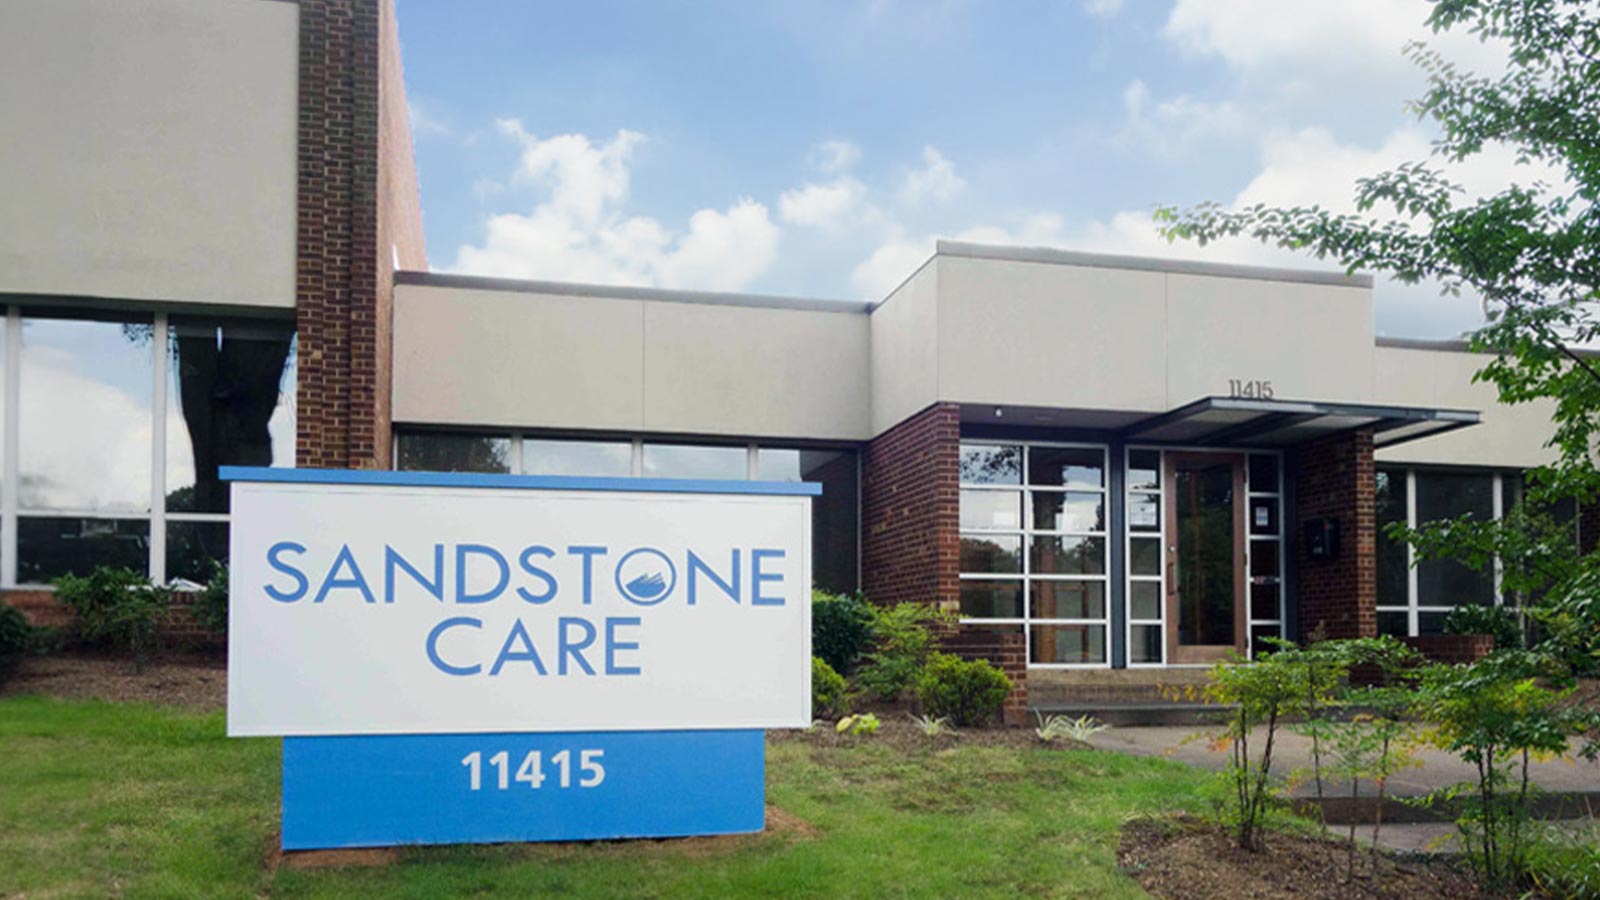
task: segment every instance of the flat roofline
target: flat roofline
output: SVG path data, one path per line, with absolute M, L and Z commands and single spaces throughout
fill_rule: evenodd
M 1469 341 L 1458 339 L 1427 339 L 1380 336 L 1375 337 L 1375 345 L 1381 347 L 1439 352 L 1472 353 L 1482 355 L 1494 355 L 1494 350 L 1474 350 Z M 1584 348 L 1570 348 L 1574 354 L 1584 359 L 1600 359 L 1600 350 Z
M 706 305 L 798 310 L 824 313 L 869 314 L 875 304 L 869 302 L 806 298 L 774 295 L 636 287 L 490 277 L 457 274 L 405 270 L 394 273 L 395 284 L 488 291 L 548 294 L 567 296 L 654 301 Z
M 1338 271 L 1283 268 L 1074 251 L 1042 247 L 1016 247 L 940 240 L 936 244 L 936 255 L 956 257 L 1133 270 L 1206 276 L 1327 285 L 1370 289 L 1374 282 L 1370 274 L 1346 274 Z

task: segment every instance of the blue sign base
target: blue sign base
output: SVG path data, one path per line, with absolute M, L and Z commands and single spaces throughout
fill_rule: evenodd
M 578 840 L 728 834 L 760 831 L 764 826 L 764 733 L 759 730 L 293 737 L 283 740 L 282 845 L 284 851 L 396 845 Z

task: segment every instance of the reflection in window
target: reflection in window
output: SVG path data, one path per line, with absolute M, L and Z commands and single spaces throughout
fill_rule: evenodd
M 746 480 L 748 476 L 748 449 L 744 446 L 726 446 L 646 443 L 643 448 L 643 473 L 645 477 L 662 478 L 684 478 L 726 480 Z
M 629 477 L 632 473 L 632 441 L 596 441 L 541 439 L 524 439 L 523 444 L 523 474 L 543 475 L 605 477 Z
M 1017 485 L 1021 483 L 1021 470 L 1022 448 L 1017 446 L 962 445 L 960 449 L 960 482 L 967 484 Z
M 1494 517 L 1494 477 L 1488 474 L 1450 473 L 1424 471 L 1416 474 L 1416 510 L 1419 523 L 1447 520 L 1470 514 L 1475 521 L 1491 521 Z M 1462 605 L 1468 603 L 1491 605 L 1495 602 L 1493 571 L 1473 568 L 1454 560 L 1423 560 L 1418 565 L 1418 605 L 1422 607 Z
M 1046 665 L 1104 665 L 1107 627 L 1106 451 L 1104 447 L 1036 444 L 971 444 L 961 444 L 958 497 L 960 601 L 962 619 L 997 626 L 1005 619 L 1028 636 L 1030 663 Z
M 18 582 L 25 584 L 44 584 L 64 574 L 87 575 L 97 566 L 121 567 L 144 573 L 148 568 L 150 521 L 144 518 L 122 519 L 21 516 L 17 525 Z
M 859 499 L 857 454 L 844 450 L 759 447 L 757 453 L 757 477 L 762 481 L 813 482 L 822 484 L 822 495 L 813 499 L 812 549 L 814 583 L 817 588 L 834 593 L 852 593 L 858 587 Z
M 168 521 L 166 533 L 166 573 L 168 580 L 183 579 L 199 584 L 207 583 L 212 576 L 214 565 L 227 563 L 229 526 L 226 521 Z
M 220 320 L 173 315 L 168 323 L 167 448 L 166 500 L 168 512 L 225 512 L 228 508 L 228 485 L 217 478 L 218 466 L 292 466 L 294 450 L 294 405 L 295 383 L 294 336 L 292 323 L 249 319 Z
M 397 469 L 410 471 L 465 472 L 502 474 L 510 472 L 511 446 L 509 438 L 485 435 L 432 433 L 409 433 L 398 436 Z
M 1407 477 L 1404 469 L 1378 469 L 1376 476 L 1375 508 L 1377 550 L 1376 557 L 1377 580 L 1376 589 L 1378 607 L 1407 605 L 1409 575 L 1408 548 L 1404 542 L 1387 536 L 1388 527 L 1395 524 L 1404 524 L 1407 520 Z
M 19 426 L 19 504 L 22 510 L 66 510 L 90 512 L 148 512 L 151 500 L 151 430 L 153 386 L 152 318 L 63 319 L 31 314 L 22 318 Z

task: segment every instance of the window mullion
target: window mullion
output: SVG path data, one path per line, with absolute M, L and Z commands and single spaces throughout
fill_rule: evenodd
M 3 413 L 3 487 L 0 491 L 0 530 L 3 534 L 4 547 L 0 549 L 0 585 L 11 588 L 17 584 L 18 514 L 20 476 L 18 424 L 20 420 L 20 385 L 21 325 L 20 306 L 8 306 L 6 310 L 3 386 L 4 394 Z
M 1408 540 L 1406 545 L 1407 561 L 1407 599 L 1408 633 L 1413 637 L 1418 636 L 1420 624 L 1419 605 L 1419 582 L 1414 544 Z M 1408 529 L 1417 528 L 1417 503 L 1415 470 L 1408 467 L 1405 471 L 1406 481 L 1406 519 Z
M 165 584 L 167 580 L 165 559 L 166 539 L 165 515 L 166 433 L 166 419 L 168 360 L 168 318 L 165 312 L 157 312 L 153 321 L 153 370 L 151 464 L 150 531 L 148 573 L 154 583 Z

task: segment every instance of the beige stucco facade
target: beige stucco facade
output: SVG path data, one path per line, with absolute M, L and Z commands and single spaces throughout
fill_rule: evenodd
M 298 5 L 248 0 L 10 0 L 0 8 L 0 108 L 7 113 L 0 144 L 0 293 L 51 295 L 292 309 L 295 303 L 296 155 Z
M 869 319 L 858 305 L 844 311 L 741 305 L 716 301 L 716 295 L 685 294 L 674 299 L 657 292 L 566 290 L 557 285 L 530 291 L 427 286 L 401 282 L 395 290 L 395 422 L 505 427 L 856 440 L 869 433 Z
M 1105 427 L 1115 413 L 1129 422 L 1234 391 L 1239 383 L 1269 384 L 1274 399 L 1477 411 L 1481 424 L 1379 451 L 1382 461 L 1524 468 L 1547 460 L 1548 407 L 1500 405 L 1492 388 L 1471 380 L 1482 358 L 1450 346 L 1394 346 L 1373 337 L 1371 281 L 1363 277 L 943 244 L 941 250 L 882 302 L 869 307 L 770 298 L 566 285 L 531 285 L 446 276 L 416 276 L 397 287 L 395 318 L 395 421 L 400 424 L 856 441 L 869 440 L 935 402 L 1081 412 L 1084 428 Z

